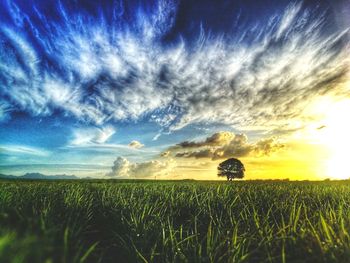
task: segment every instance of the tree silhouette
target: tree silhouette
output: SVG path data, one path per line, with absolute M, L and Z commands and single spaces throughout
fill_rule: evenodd
M 231 158 L 226 160 L 225 161 L 220 163 L 218 167 L 218 176 L 227 177 L 227 181 L 231 181 L 236 178 L 243 178 L 244 176 L 245 169 L 243 163 L 239 160 L 235 158 Z

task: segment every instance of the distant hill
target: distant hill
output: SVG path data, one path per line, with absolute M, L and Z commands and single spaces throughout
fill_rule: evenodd
M 10 175 L 0 174 L 0 179 L 18 179 L 37 180 L 65 180 L 76 179 L 80 179 L 80 178 L 74 175 L 68 175 L 64 174 L 60 175 L 46 175 L 39 173 L 26 173 L 25 175 L 19 176 Z

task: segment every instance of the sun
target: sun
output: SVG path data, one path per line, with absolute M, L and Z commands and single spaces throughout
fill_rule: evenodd
M 331 103 L 326 103 L 323 108 L 324 118 L 321 123 L 323 124 L 317 128 L 318 130 L 316 138 L 319 142 L 325 146 L 329 152 L 329 158 L 325 162 L 325 172 L 327 176 L 333 179 L 346 179 L 350 178 L 350 171 L 349 167 L 350 163 L 350 120 L 350 100 L 349 99 Z

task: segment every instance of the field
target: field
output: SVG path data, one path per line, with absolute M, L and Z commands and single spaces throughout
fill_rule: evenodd
M 350 184 L 346 182 L 273 182 L 243 181 L 229 183 L 225 182 L 165 181 L 22 181 L 0 181 L 0 262 L 350 262 Z

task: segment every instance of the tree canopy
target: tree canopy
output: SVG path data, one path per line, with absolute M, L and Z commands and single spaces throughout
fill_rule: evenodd
M 228 159 L 218 165 L 218 176 L 223 177 L 227 177 L 227 181 L 231 181 L 236 178 L 243 178 L 244 176 L 245 168 L 242 162 L 239 160 L 235 158 L 232 158 Z

